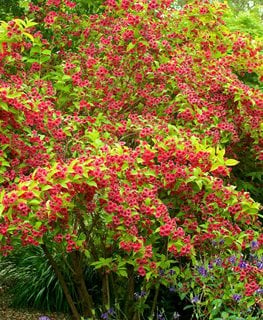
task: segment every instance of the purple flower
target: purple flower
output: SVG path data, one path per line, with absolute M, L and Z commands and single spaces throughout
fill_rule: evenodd
M 255 240 L 254 239 L 251 243 L 251 248 L 253 249 L 257 249 L 258 247 L 258 242 Z
M 217 246 L 217 241 L 213 240 L 211 242 L 213 246 Z
M 176 291 L 174 286 L 171 286 L 169 289 L 170 292 L 175 292 Z
M 216 258 L 215 261 L 214 261 L 217 266 L 221 266 L 222 264 L 222 259 L 220 258 Z
M 108 320 L 111 315 L 115 315 L 113 314 L 115 313 L 113 308 L 110 308 L 108 311 L 102 314 L 101 313 L 101 318 L 107 320 Z
M 247 265 L 248 264 L 244 261 L 240 261 L 239 265 L 238 266 L 243 269 L 246 269 Z
M 261 271 L 263 268 L 263 261 L 258 261 L 257 266 Z
M 225 241 L 223 240 L 225 239 L 222 239 L 219 241 L 219 245 L 223 245 Z
M 108 320 L 109 319 L 109 315 L 108 312 L 106 312 L 102 314 L 101 317 L 103 319 Z
M 49 320 L 51 319 L 47 316 L 41 316 L 40 315 L 39 320 Z
M 238 301 L 241 299 L 241 295 L 237 294 L 235 294 L 232 296 L 233 300 Z
M 236 261 L 236 257 L 235 256 L 231 256 L 230 258 L 229 256 L 229 261 L 231 264 L 235 264 Z
M 196 303 L 200 301 L 198 296 L 194 296 L 192 300 L 191 301 L 192 303 Z
M 169 269 L 169 273 L 170 275 L 174 275 L 175 273 L 175 271 L 171 269 L 170 271 Z
M 109 316 L 110 315 L 114 315 L 115 312 L 113 308 L 110 308 L 108 311 Z
M 256 290 L 256 293 L 259 294 L 263 294 L 263 288 L 260 288 Z
M 205 277 L 206 277 L 208 273 L 206 269 L 202 266 L 200 267 L 197 268 L 197 269 L 200 275 L 204 276 Z
M 159 270 L 159 275 L 162 276 L 166 275 L 165 274 L 165 271 L 162 269 Z
M 140 296 L 140 297 L 144 297 L 146 294 L 146 292 L 145 291 L 141 291 Z

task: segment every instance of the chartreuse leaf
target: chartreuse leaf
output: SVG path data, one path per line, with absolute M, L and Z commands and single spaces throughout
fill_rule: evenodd
M 86 183 L 90 186 L 92 186 L 97 187 L 97 183 L 93 180 L 88 180 Z
M 34 41 L 34 37 L 30 34 L 26 32 L 23 32 L 23 36 L 24 35 L 29 38 L 33 43 Z
M 39 221 L 37 223 L 36 221 L 35 227 L 37 230 L 41 227 L 42 223 L 43 222 Z
M 5 207 L 4 206 L 3 204 L 0 204 L 0 217 L 1 217 Z
M 35 206 L 39 205 L 40 201 L 36 199 L 31 199 L 33 200 L 30 200 L 29 204 Z
M 129 51 L 133 49 L 136 45 L 135 43 L 131 42 L 130 42 L 127 47 L 127 51 Z
M 234 159 L 228 159 L 225 161 L 225 165 L 230 166 L 234 166 L 238 164 L 240 162 Z

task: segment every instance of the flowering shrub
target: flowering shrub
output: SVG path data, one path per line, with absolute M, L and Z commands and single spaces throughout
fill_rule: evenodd
M 263 111 L 263 95 L 261 91 L 244 83 L 241 77 L 246 73 L 254 73 L 261 83 L 263 78 L 261 44 L 249 37 L 238 33 L 231 33 L 224 24 L 222 16 L 227 9 L 224 4 L 196 1 L 179 11 L 170 8 L 171 0 L 138 0 L 106 1 L 103 13 L 87 16 L 77 14 L 74 2 L 63 0 L 48 0 L 30 4 L 30 12 L 25 20 L 15 19 L 1 25 L 0 134 L 1 147 L 0 250 L 3 255 L 8 254 L 17 244 L 41 246 L 55 271 L 75 318 L 80 320 L 80 314 L 95 319 L 98 308 L 83 276 L 83 267 L 87 264 L 98 270 L 102 286 L 99 302 L 105 309 L 103 315 L 112 316 L 107 311 L 117 300 L 128 319 L 139 319 L 142 314 L 152 320 L 156 313 L 157 301 L 160 287 L 174 288 L 182 300 L 186 297 L 191 300 L 197 313 L 205 319 L 214 319 L 221 314 L 228 319 L 256 319 L 262 308 L 262 225 L 259 215 L 260 204 L 254 201 L 248 193 L 235 187 L 236 173 L 231 171 L 233 166 L 252 167 L 262 171 L 263 149 L 262 121 Z M 65 252 L 71 256 L 73 272 L 72 277 L 78 287 L 82 310 L 77 310 L 62 274 L 51 255 L 57 252 Z M 138 288 L 143 294 L 135 295 Z M 145 306 L 151 304 L 150 312 Z

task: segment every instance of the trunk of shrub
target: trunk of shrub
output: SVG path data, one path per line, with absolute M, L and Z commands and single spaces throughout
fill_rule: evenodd
M 95 319 L 94 312 L 94 305 L 92 297 L 88 292 L 85 281 L 82 264 L 82 258 L 81 253 L 77 251 L 73 251 L 70 255 L 71 255 L 72 264 L 74 271 L 73 276 L 73 280 L 76 286 L 76 287 L 80 301 L 83 314 L 85 317 L 89 317 L 93 319 Z
M 41 245 L 41 246 L 46 256 L 56 275 L 58 279 L 63 291 L 65 295 L 65 297 L 68 303 L 73 316 L 74 320 L 79 320 L 82 318 L 81 317 L 76 307 L 72 298 L 66 282 L 62 274 L 59 269 L 58 265 L 57 264 L 45 245 Z
M 105 269 L 102 274 L 102 298 L 103 308 L 105 308 L 105 311 L 110 308 L 110 295 L 109 280 L 109 276 L 106 272 Z
M 128 279 L 126 295 L 126 300 L 124 308 L 125 312 L 125 314 L 129 320 L 131 320 L 136 319 L 136 315 L 134 313 L 134 286 L 135 288 L 134 281 L 134 267 L 130 265 L 128 265 L 127 270 L 128 275 Z

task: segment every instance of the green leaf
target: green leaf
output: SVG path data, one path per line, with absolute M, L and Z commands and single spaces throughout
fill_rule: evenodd
M 29 201 L 29 204 L 35 206 L 39 205 L 40 201 L 36 199 L 33 199 Z
M 128 275 L 126 269 L 118 269 L 117 272 L 117 274 L 123 277 L 126 277 L 127 279 Z
M 127 162 L 125 162 L 122 167 L 122 171 L 124 171 L 130 167 L 129 163 Z
M 240 162 L 234 159 L 228 159 L 225 161 L 225 165 L 230 166 L 234 166 L 238 164 Z
M 100 258 L 99 261 L 97 261 L 90 264 L 96 268 L 94 269 L 98 269 L 106 266 L 109 267 L 110 267 L 110 265 L 112 262 L 112 258 Z
M 148 207 L 151 203 L 151 198 L 146 198 L 145 201 L 145 203 Z
M 218 167 L 222 165 L 223 164 L 218 163 L 214 163 L 213 165 L 212 163 L 211 170 L 212 171 L 213 171 L 217 169 Z
M 198 186 L 199 190 L 203 189 L 202 188 L 203 183 L 202 180 L 195 180 L 196 185 Z
M 46 186 L 42 186 L 44 187 L 40 190 L 42 191 L 46 191 L 52 188 L 52 186 L 48 185 L 44 185 Z
M 50 60 L 50 56 L 48 55 L 43 55 L 45 56 L 41 56 L 40 61 L 41 63 L 48 62 L 46 61 Z
M 0 194 L 0 203 L 1 203 L 3 199 L 5 194 L 5 190 L 3 189 Z
M 46 55 L 51 55 L 51 50 L 45 49 L 47 50 L 44 50 L 40 53 Z
M 1 101 L 0 104 L 1 108 L 5 111 L 10 111 L 8 106 L 7 103 Z
M 35 224 L 35 229 L 39 229 L 41 227 L 42 223 L 43 222 L 39 221 Z
M 97 187 L 97 183 L 93 180 L 90 180 L 86 182 L 89 186 L 92 186 Z
M 150 272 L 147 272 L 145 277 L 147 281 L 151 278 L 152 274 L 151 270 Z
M 3 204 L 0 204 L 0 217 L 1 217 L 5 207 L 4 206 Z
M 31 56 L 35 53 L 40 53 L 41 51 L 41 47 L 39 46 L 33 46 L 30 51 L 30 56 Z
M 30 34 L 26 32 L 23 32 L 23 36 L 24 35 L 29 38 L 33 43 L 34 41 L 34 37 Z
M 130 42 L 127 47 L 127 51 L 129 51 L 133 49 L 136 45 L 137 44 L 135 44 L 131 42 Z

